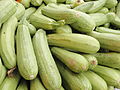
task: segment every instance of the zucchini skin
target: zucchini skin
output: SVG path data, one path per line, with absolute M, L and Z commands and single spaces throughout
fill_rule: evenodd
M 0 50 L 1 56 L 3 60 L 4 65 L 9 69 L 10 69 L 16 66 L 16 61 L 15 46 L 15 33 L 18 22 L 17 18 L 13 16 L 14 17 L 12 17 L 6 21 L 3 25 L 2 30 L 1 28 L 0 39 L 0 48 L 1 46 Z
M 22 79 L 20 82 L 20 83 L 17 88 L 16 90 L 28 90 L 27 81 Z
M 17 36 L 16 40 L 17 44 L 17 62 L 18 68 L 20 73 L 23 77 L 24 78 L 27 80 L 31 80 L 35 78 L 37 76 L 38 72 L 38 68 L 36 59 L 32 43 L 30 35 L 30 33 L 27 26 L 23 25 L 19 25 L 17 31 Z
M 51 54 L 50 50 L 48 46 L 47 38 L 45 32 L 45 30 L 44 32 L 41 28 L 40 30 L 38 30 L 33 38 L 33 44 L 37 60 L 39 69 L 39 74 L 44 85 L 48 90 L 50 89 L 52 90 L 56 90 L 60 88 L 61 86 L 61 78 L 58 70 L 54 60 Z
M 47 38 L 48 38 L 49 45 L 57 46 L 66 48 L 77 51 L 87 53 L 95 53 L 99 50 L 100 46 L 99 42 L 94 38 L 90 36 L 86 35 L 78 34 L 72 33 L 74 34 L 49 34 Z M 90 43 L 93 42 L 95 43 Z M 82 42 L 79 42 L 80 41 Z

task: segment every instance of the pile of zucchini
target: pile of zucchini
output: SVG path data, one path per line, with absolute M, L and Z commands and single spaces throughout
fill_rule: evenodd
M 119 0 L 0 0 L 0 90 L 113 90 L 116 88 L 120 88 L 120 4 Z

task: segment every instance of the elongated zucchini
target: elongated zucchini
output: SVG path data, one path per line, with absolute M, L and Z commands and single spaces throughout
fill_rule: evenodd
M 12 77 L 7 76 L 4 80 L 0 86 L 0 90 L 16 90 L 18 84 L 20 80 L 20 75 L 18 73 L 14 73 Z
M 15 1 L 11 0 L 0 0 L 0 22 L 1 24 L 5 22 L 5 20 L 6 22 L 8 18 L 9 19 L 16 11 L 16 5 Z
M 67 85 L 68 85 L 70 89 L 66 89 L 69 90 L 92 90 L 92 87 L 89 81 L 82 73 L 78 74 L 76 74 L 72 72 L 65 66 L 60 62 L 56 61 L 58 62 L 56 62 L 59 70 L 63 79 L 63 81 L 64 79 Z
M 19 85 L 18 86 L 16 90 L 28 90 L 27 82 L 25 80 L 21 80 Z
M 46 4 L 53 3 L 57 3 L 57 0 L 43 0 Z
M 104 33 L 109 33 L 113 34 L 120 35 L 120 31 L 118 30 L 108 28 L 102 27 L 97 27 L 96 30 L 97 32 Z
M 101 8 L 98 12 L 97 10 L 97 13 L 101 13 L 106 14 L 109 12 L 109 9 L 105 7 Z
M 17 35 L 16 39 L 17 45 L 17 63 L 20 74 L 27 80 L 31 80 L 33 79 L 37 76 L 38 72 L 38 68 L 36 59 L 32 44 L 32 43 L 29 31 L 27 26 L 23 25 L 19 25 L 17 31 Z
M 40 6 L 41 5 L 43 0 L 31 0 L 31 4 L 35 6 Z
M 107 33 L 101 33 L 93 31 L 94 32 L 89 33 L 89 35 L 95 38 L 100 42 L 101 48 L 102 48 L 114 51 L 119 52 L 120 52 L 120 35 L 111 34 Z
M 59 27 L 54 31 L 58 34 L 65 33 L 71 34 L 72 32 L 72 28 L 68 25 L 64 25 Z
M 88 61 L 89 67 L 90 70 L 94 69 L 98 64 L 98 62 L 95 56 L 87 54 L 82 54 L 86 59 Z
M 50 34 L 48 35 L 48 39 L 49 45 L 59 46 L 62 47 L 77 51 L 87 53 L 95 53 L 99 50 L 100 46 L 98 41 L 92 37 L 90 36 L 79 34 L 74 34 L 76 33 L 72 34 Z M 91 43 L 92 42 L 94 43 Z
M 17 9 L 14 15 L 16 16 L 19 21 L 23 16 L 25 12 L 25 8 L 21 3 L 17 3 L 17 8 L 15 9 Z
M 120 68 L 120 53 L 111 52 L 109 53 L 99 53 L 93 54 L 97 59 L 99 63 L 99 64 L 108 66 L 114 68 Z
M 120 2 L 119 2 L 116 9 L 116 14 L 120 19 Z
M 1 58 L 0 61 L 0 86 L 1 84 L 5 78 L 7 70 L 6 69 L 3 65 L 1 61 Z
M 105 6 L 105 7 L 110 8 L 112 8 L 116 6 L 118 2 L 117 0 L 107 0 Z
M 105 25 L 104 23 L 104 27 L 109 28 L 110 27 L 110 23 L 106 23 Z
M 1 46 L 0 50 L 1 56 L 3 60 L 4 64 L 8 69 L 12 68 L 16 66 L 16 61 L 15 46 L 15 42 L 14 44 L 15 38 L 14 40 L 15 36 L 15 33 L 17 25 L 17 18 L 13 16 L 14 17 L 12 17 L 4 23 L 1 31 L 0 38 L 0 48 Z
M 108 85 L 115 86 L 116 88 L 120 88 L 120 80 L 119 82 L 120 78 L 120 73 L 119 73 L 114 69 L 107 67 L 101 66 L 97 66 L 92 70 L 95 72 L 100 76 L 106 81 Z
M 30 90 L 46 90 L 42 84 L 38 77 L 34 79 L 35 80 L 30 81 Z
M 30 7 L 30 4 L 31 0 L 21 0 L 20 3 L 22 3 L 26 8 Z
M 88 72 L 84 72 L 83 75 L 85 75 L 90 82 L 92 86 L 92 90 L 108 90 L 107 83 L 103 80 L 105 79 L 103 79 L 95 73 L 91 71 L 86 71 Z
M 40 30 L 38 30 L 33 38 L 33 44 L 35 52 L 37 59 L 39 70 L 39 74 L 45 87 L 49 90 L 56 90 L 60 88 L 61 84 L 61 78 L 58 70 L 54 60 L 49 49 L 47 39 L 45 32 L 46 31 Z
M 72 71 L 78 73 L 82 71 L 87 71 L 88 69 L 88 62 L 82 55 L 75 53 L 71 52 L 61 48 L 53 47 L 51 50 L 53 54 L 54 55 L 61 61 Z
M 115 19 L 110 23 L 113 25 L 117 27 L 118 28 L 120 28 L 120 19 L 116 14 Z

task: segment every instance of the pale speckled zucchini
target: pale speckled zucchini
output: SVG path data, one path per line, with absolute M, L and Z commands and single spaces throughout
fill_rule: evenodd
M 15 1 L 11 0 L 0 0 L 0 23 L 4 23 L 4 22 L 8 20 L 6 19 L 9 19 L 16 11 L 16 5 Z
M 35 80 L 30 81 L 30 90 L 46 90 L 42 84 L 38 77 L 34 79 Z
M 105 80 L 95 73 L 91 71 L 86 71 L 88 72 L 84 72 L 83 75 L 85 75 L 90 82 L 92 86 L 92 90 L 108 90 L 107 83 L 106 84 Z
M 9 77 L 9 76 L 6 77 L 0 86 L 0 90 L 16 90 L 18 84 L 20 80 L 20 75 L 17 73 L 13 73 L 13 76 Z
M 27 81 L 22 79 L 20 82 L 20 83 L 17 88 L 16 90 L 28 90 Z
M 66 90 L 92 90 L 92 87 L 89 81 L 82 73 L 78 74 L 76 74 L 72 72 L 65 66 L 60 62 L 56 61 L 58 62 L 56 62 L 59 70 L 63 79 L 69 87 L 70 88 Z
M 55 47 L 52 47 L 51 50 L 53 54 L 54 55 L 62 62 L 72 71 L 78 73 L 82 71 L 87 71 L 88 69 L 88 65 L 89 67 L 88 62 L 82 55 L 68 51 L 64 49 Z
M 38 30 L 33 38 L 33 44 L 35 52 L 37 59 L 39 70 L 39 74 L 44 85 L 48 90 L 56 90 L 60 88 L 61 84 L 61 78 L 58 70 L 54 60 L 52 56 L 48 45 L 47 38 L 45 32 L 46 31 L 44 31 L 40 29 L 41 30 Z
M 8 69 L 12 68 L 16 66 L 16 61 L 15 46 L 15 33 L 17 25 L 18 21 L 17 23 L 17 18 L 13 16 L 14 17 L 12 17 L 6 21 L 3 25 L 2 30 L 1 28 L 0 39 L 0 48 L 1 46 L 0 50 L 1 56 L 3 60 L 4 64 Z
M 95 38 L 100 42 L 101 48 L 107 49 L 113 51 L 120 52 L 120 35 L 111 34 L 109 33 L 101 33 L 93 31 L 94 32 L 89 33 L 88 35 L 89 35 Z
M 49 45 L 59 46 L 62 47 L 77 51 L 87 53 L 95 53 L 99 50 L 100 46 L 99 42 L 94 38 L 90 36 L 79 34 L 74 34 L 76 33 L 72 34 L 50 34 L 48 35 L 48 39 Z
M 7 70 L 6 69 L 3 65 L 1 59 L 0 60 L 0 86 L 1 84 L 5 78 Z
M 23 25 L 19 25 L 17 31 L 16 43 L 17 45 L 17 63 L 20 74 L 27 80 L 31 80 L 35 78 L 37 76 L 38 72 L 38 68 L 36 59 L 35 54 L 34 52 L 32 43 L 29 31 L 27 26 Z

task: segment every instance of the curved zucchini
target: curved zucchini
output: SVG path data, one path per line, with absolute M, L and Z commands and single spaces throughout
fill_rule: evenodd
M 16 40 L 17 44 L 17 63 L 20 74 L 27 80 L 31 80 L 33 79 L 37 76 L 38 72 L 38 68 L 36 59 L 35 54 L 34 52 L 32 43 L 29 31 L 27 26 L 23 25 L 19 25 L 17 31 L 17 36 Z
M 16 5 L 15 1 L 11 0 L 0 0 L 0 23 L 3 23 L 7 21 L 16 11 Z
M 83 75 L 85 75 L 90 82 L 92 86 L 92 90 L 108 90 L 107 84 L 104 80 L 104 79 L 100 77 L 100 76 L 95 73 L 91 71 L 86 71 L 88 72 L 84 72 Z M 96 81 L 96 82 L 95 83 L 95 81 Z
M 62 47 L 77 51 L 87 53 L 95 53 L 99 50 L 100 46 L 99 42 L 94 38 L 90 36 L 79 34 L 74 34 L 76 33 L 72 34 L 50 34 L 48 35 L 48 39 L 49 45 L 59 46 Z
M 51 50 L 53 54 L 54 55 L 61 61 L 72 71 L 78 73 L 82 71 L 87 71 L 88 69 L 88 62 L 82 55 L 75 53 L 71 52 L 61 48 L 60 48 L 55 47 L 51 48 Z
M 16 90 L 28 90 L 27 82 L 25 80 L 21 80 L 19 85 L 18 86 Z
M 89 33 L 88 35 L 89 35 L 95 38 L 100 42 L 101 48 L 107 49 L 113 51 L 120 52 L 120 35 L 111 34 L 109 33 L 101 33 L 93 31 L 94 32 Z
M 16 66 L 16 61 L 15 46 L 15 42 L 14 44 L 15 38 L 15 33 L 17 25 L 17 18 L 13 16 L 13 18 L 12 16 L 9 20 L 4 23 L 1 31 L 0 38 L 0 48 L 1 46 L 0 50 L 1 56 L 3 60 L 5 66 L 9 69 L 10 69 Z
M 59 70 L 64 81 L 66 82 L 67 86 L 69 86 L 69 89 L 66 90 L 92 90 L 92 87 L 89 81 L 82 73 L 78 74 L 76 74 L 72 72 L 65 66 L 60 62 L 56 61 L 58 62 L 56 62 Z
M 6 69 L 2 64 L 1 59 L 0 60 L 0 86 L 5 78 L 7 70 Z
M 37 59 L 39 70 L 39 74 L 45 87 L 49 90 L 49 89 L 52 90 L 56 90 L 60 88 L 61 84 L 61 78 L 58 70 L 54 60 L 49 49 L 47 39 L 45 32 L 46 31 L 44 31 L 40 29 L 41 30 L 38 30 L 33 38 L 33 44 L 35 52 Z
M 17 73 L 15 73 L 15 75 L 14 73 L 12 77 L 7 76 L 4 80 L 0 86 L 0 90 L 16 90 L 18 84 L 20 80 L 20 75 Z
M 30 90 L 46 90 L 42 84 L 38 77 L 34 79 L 35 80 L 30 81 Z

